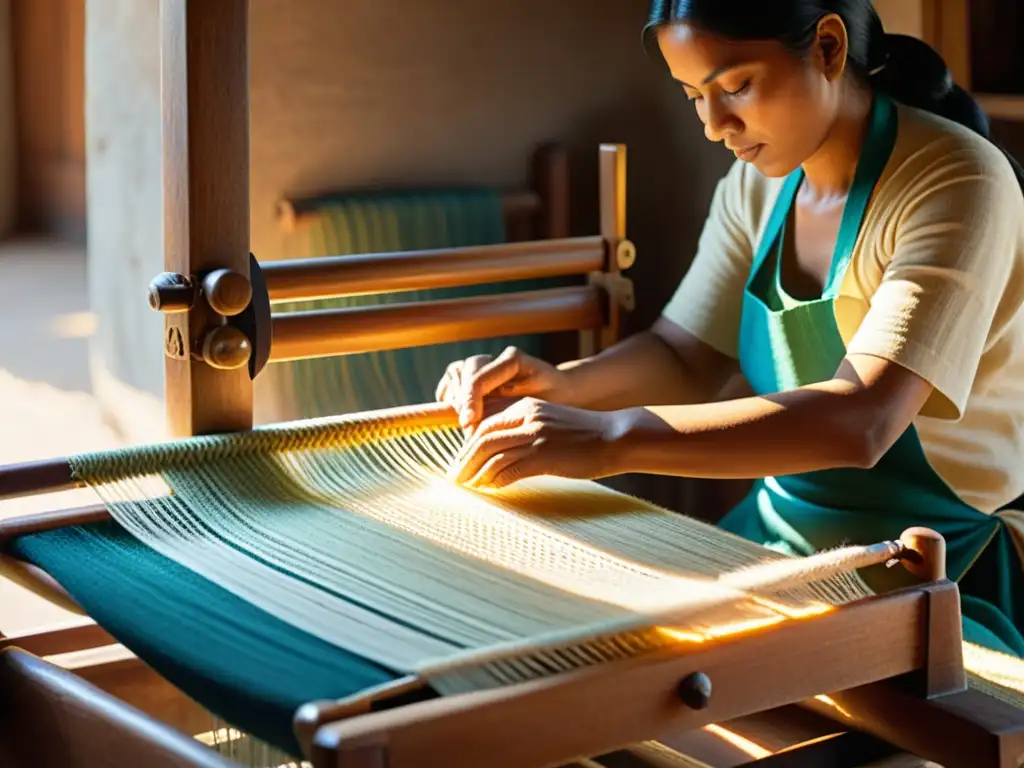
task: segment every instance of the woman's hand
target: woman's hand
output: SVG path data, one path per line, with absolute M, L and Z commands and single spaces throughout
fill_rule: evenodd
M 483 420 L 467 441 L 451 469 L 451 476 L 458 482 L 472 488 L 500 488 L 531 476 L 548 475 L 580 479 L 595 479 L 619 473 L 616 468 L 619 442 L 625 432 L 627 411 L 606 412 L 590 411 L 525 397 L 502 411 Z
M 508 348 L 496 358 L 486 355 L 475 356 L 450 364 L 436 389 L 436 400 L 449 404 L 458 412 L 461 426 L 467 429 L 475 428 L 485 417 L 485 400 L 489 398 L 511 398 L 534 397 L 552 401 L 565 401 L 568 397 L 568 386 L 565 374 L 549 363 L 528 355 L 513 347 Z

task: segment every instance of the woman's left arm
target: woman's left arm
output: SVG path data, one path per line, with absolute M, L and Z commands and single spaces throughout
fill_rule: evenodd
M 872 467 L 910 425 L 934 390 L 926 380 L 899 365 L 871 355 L 852 355 L 844 360 L 834 379 L 769 396 L 756 396 L 699 406 L 652 407 L 619 412 L 609 421 L 608 474 L 642 473 L 726 479 L 766 477 L 842 467 Z

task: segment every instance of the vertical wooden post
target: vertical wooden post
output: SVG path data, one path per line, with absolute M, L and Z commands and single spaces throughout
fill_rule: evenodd
M 968 0 L 936 0 L 936 7 L 932 12 L 938 14 L 938 29 L 934 46 L 944 58 L 956 83 L 964 89 L 970 91 L 972 87 L 970 32 L 970 12 Z
M 249 277 L 249 165 L 248 0 L 160 0 L 164 182 L 164 270 L 198 278 L 214 269 L 225 268 Z M 252 426 L 253 386 L 245 367 L 234 370 L 215 370 L 195 354 L 201 350 L 202 335 L 211 323 L 212 311 L 201 297 L 190 312 L 165 315 L 165 379 L 168 426 L 173 437 L 246 429 Z
M 605 288 L 608 294 L 607 315 L 604 326 L 599 331 L 584 331 L 580 333 L 579 357 L 587 357 L 611 346 L 619 340 L 621 317 L 621 310 L 617 292 L 621 287 L 618 279 L 622 269 L 630 267 L 633 252 L 632 246 L 626 239 L 626 146 L 619 144 L 601 144 L 599 151 L 599 191 L 600 233 L 604 239 L 606 251 L 605 272 L 592 275 L 591 282 Z
M 618 288 L 612 280 L 621 274 L 619 247 L 626 239 L 626 146 L 619 144 L 603 144 L 600 148 L 600 230 L 608 250 L 605 276 L 612 278 L 607 284 L 609 291 L 608 316 L 600 335 L 599 348 L 604 349 L 616 343 L 620 335 L 621 309 L 614 291 Z
M 882 18 L 887 32 L 909 35 L 925 41 L 939 52 L 946 61 L 956 83 L 966 90 L 971 90 L 970 37 L 970 17 L 969 0 L 875 0 L 874 6 Z

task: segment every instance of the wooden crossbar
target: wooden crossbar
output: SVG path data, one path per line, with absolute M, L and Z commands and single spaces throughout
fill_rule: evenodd
M 318 768 L 410 768 L 423 765 L 443 765 L 447 768 L 512 768 L 559 765 L 645 740 L 802 701 L 834 687 L 849 688 L 916 673 L 926 672 L 934 642 L 928 615 L 942 610 L 941 624 L 959 626 L 959 612 L 949 600 L 933 600 L 938 593 L 956 593 L 956 586 L 947 581 L 862 601 L 811 619 L 793 620 L 764 631 L 745 632 L 730 639 L 695 647 L 683 643 L 650 657 L 617 662 L 528 683 L 417 702 L 365 714 L 320 727 L 314 733 L 309 754 Z M 938 695 L 955 693 L 963 689 L 963 678 L 948 680 Z
M 270 299 L 274 303 L 457 287 L 531 279 L 583 275 L 604 270 L 606 258 L 605 241 L 601 236 L 592 236 L 493 245 L 285 260 L 261 264 Z

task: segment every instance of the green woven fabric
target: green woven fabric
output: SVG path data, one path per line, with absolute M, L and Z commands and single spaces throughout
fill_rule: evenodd
M 506 238 L 500 196 L 490 190 L 454 189 L 347 195 L 323 199 L 312 223 L 304 250 L 294 255 L 307 257 L 432 249 L 503 243 Z M 540 336 L 510 335 L 503 337 L 272 365 L 275 386 L 291 400 L 296 418 L 309 418 L 433 401 L 436 385 L 450 362 L 479 354 L 497 354 L 510 344 L 536 355 L 542 353 Z M 537 280 L 455 288 L 373 295 L 274 305 L 274 313 L 377 305 L 505 293 L 514 290 L 531 290 L 559 285 L 559 281 Z
M 294 628 L 140 543 L 112 523 L 55 530 L 18 539 L 12 545 L 10 553 L 48 571 L 97 622 L 162 676 L 211 711 L 243 730 L 294 756 L 301 753 L 290 727 L 295 709 L 306 701 L 345 697 L 397 678 L 397 674 Z

